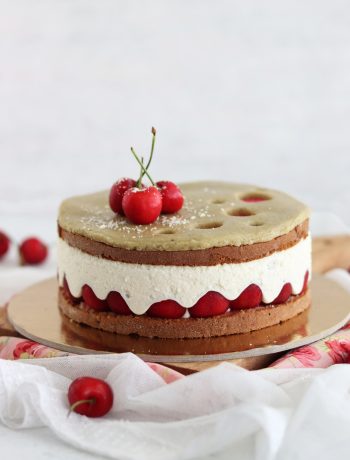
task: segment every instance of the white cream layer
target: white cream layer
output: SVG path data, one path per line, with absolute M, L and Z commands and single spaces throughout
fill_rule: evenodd
M 263 295 L 263 301 L 267 303 L 272 302 L 278 295 L 285 283 L 291 283 L 293 294 L 299 294 L 302 289 L 306 270 L 311 274 L 311 238 L 309 236 L 287 250 L 279 251 L 260 259 L 241 263 L 223 264 L 212 266 L 161 266 L 118 262 L 90 255 L 69 245 L 63 240 L 59 238 L 58 247 L 58 265 L 59 285 L 63 286 L 63 279 L 65 275 L 73 296 L 80 297 L 83 285 L 88 284 L 100 299 L 105 299 L 110 291 L 119 291 L 135 314 L 144 314 L 153 303 L 167 299 L 173 299 L 186 308 L 191 308 L 207 291 L 217 291 L 230 300 L 236 299 L 246 287 L 254 283 L 261 288 Z

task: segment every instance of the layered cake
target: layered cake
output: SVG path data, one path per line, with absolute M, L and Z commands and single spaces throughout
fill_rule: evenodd
M 153 223 L 146 225 L 133 224 L 128 218 L 111 210 L 108 191 L 70 198 L 61 204 L 58 219 L 59 237 L 58 248 L 59 306 L 63 314 L 73 321 L 101 330 L 124 335 L 135 334 L 145 337 L 180 338 L 215 337 L 254 331 L 284 322 L 306 311 L 310 305 L 308 282 L 311 272 L 311 242 L 309 232 L 309 210 L 304 204 L 281 192 L 247 185 L 219 182 L 195 182 L 180 185 L 185 200 L 181 210 L 174 214 L 163 214 Z

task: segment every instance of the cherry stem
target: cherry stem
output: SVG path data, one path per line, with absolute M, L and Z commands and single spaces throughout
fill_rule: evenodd
M 140 190 L 142 186 L 143 171 L 142 167 L 140 170 L 140 174 L 137 182 L 137 186 Z M 141 157 L 141 162 L 143 166 L 144 163 L 144 157 Z
M 131 148 L 131 151 L 136 160 L 139 164 L 143 173 L 141 180 L 142 180 L 143 175 L 146 175 L 154 187 L 155 184 L 151 177 L 150 176 L 148 172 L 134 150 L 132 146 Z
M 93 404 L 97 401 L 93 398 L 92 399 L 82 400 L 77 401 L 73 404 L 71 405 L 67 416 L 69 416 L 79 405 L 88 403 L 92 405 Z
M 151 130 L 152 136 L 152 142 L 150 156 L 147 164 L 145 168 L 147 171 L 152 161 L 154 149 L 156 137 L 156 130 L 153 126 Z

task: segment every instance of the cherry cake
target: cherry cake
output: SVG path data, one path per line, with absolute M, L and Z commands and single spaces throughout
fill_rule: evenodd
M 70 198 L 63 202 L 60 208 L 58 220 L 59 235 L 58 250 L 59 306 L 64 315 L 74 321 L 102 330 L 124 335 L 137 334 L 144 337 L 185 338 L 213 337 L 250 332 L 275 325 L 292 318 L 307 310 L 311 302 L 308 288 L 311 272 L 311 241 L 309 233 L 309 210 L 304 204 L 281 192 L 248 185 L 209 181 L 180 184 L 180 188 L 184 198 L 182 208 L 174 214 L 162 214 L 152 223 L 145 225 L 132 222 L 122 212 L 116 213 L 110 208 L 108 191 Z

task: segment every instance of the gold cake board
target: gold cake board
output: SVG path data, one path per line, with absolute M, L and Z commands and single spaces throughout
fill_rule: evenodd
M 61 314 L 57 303 L 58 289 L 56 279 L 45 280 L 30 287 L 15 296 L 8 305 L 8 318 L 17 332 L 26 337 L 48 346 L 61 350 L 79 354 L 113 352 L 133 352 L 146 361 L 159 362 L 187 373 L 205 369 L 223 361 L 229 361 L 249 369 L 261 368 L 273 361 L 279 353 L 316 341 L 329 335 L 344 325 L 350 319 L 350 295 L 338 283 L 321 275 L 315 275 L 311 283 L 312 305 L 308 311 L 279 325 L 263 329 L 252 333 L 206 339 L 153 339 L 134 336 L 123 336 L 101 331 L 75 323 Z

